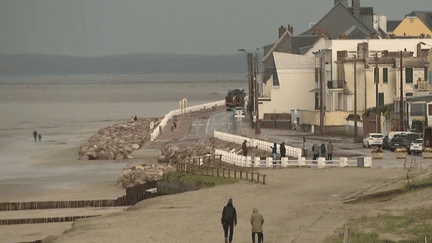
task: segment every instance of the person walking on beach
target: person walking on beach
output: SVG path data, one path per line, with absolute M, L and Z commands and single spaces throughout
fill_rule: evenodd
M 283 141 L 280 145 L 280 150 L 281 158 L 286 156 L 286 149 L 284 145 L 284 143 Z
M 314 143 L 312 148 L 313 154 L 313 160 L 316 160 L 319 156 L 319 148 L 317 144 L 315 143 Z
M 243 144 L 242 145 L 243 156 L 247 156 L 248 151 L 247 144 L 247 140 L 244 140 Z
M 225 240 L 225 243 L 231 243 L 233 238 L 234 226 L 236 226 L 237 222 L 237 217 L 236 210 L 233 204 L 232 198 L 230 198 L 227 204 L 223 209 L 221 221 L 223 227 Z M 228 232 L 229 230 L 229 234 L 228 236 Z
M 37 141 L 37 136 L 38 134 L 36 130 L 33 132 L 33 134 L 35 142 Z
M 321 154 L 320 153 L 321 156 L 319 157 L 324 157 L 325 159 L 326 155 L 325 157 L 326 152 L 326 148 L 324 142 L 321 144 L 321 152 L 320 150 Z
M 259 235 L 258 236 L 258 243 L 262 243 L 263 241 L 263 231 L 262 226 L 264 222 L 264 219 L 262 215 L 257 211 L 259 210 L 255 208 L 253 209 L 253 213 L 251 216 L 250 220 L 252 227 L 252 242 L 255 243 L 255 234 Z
M 329 144 L 327 146 L 327 152 L 328 156 L 327 158 L 329 161 L 332 160 L 333 148 L 333 146 L 331 142 L 329 142 Z
M 39 132 L 38 137 L 39 141 L 41 141 L 42 137 L 42 136 Z

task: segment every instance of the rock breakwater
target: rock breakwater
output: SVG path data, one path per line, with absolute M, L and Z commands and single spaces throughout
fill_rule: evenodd
M 153 181 L 162 180 L 165 173 L 175 171 L 176 169 L 170 165 L 164 166 L 166 165 L 155 164 L 149 165 L 144 164 L 140 165 L 128 165 L 123 168 L 122 172 L 118 175 L 117 180 L 117 184 L 124 188 L 131 187 L 144 184 Z
M 155 128 L 156 127 L 160 118 L 150 118 L 143 120 L 129 120 L 122 123 L 115 124 L 101 129 L 94 135 L 80 148 L 79 154 L 80 160 L 118 160 L 132 158 L 129 153 L 142 147 L 146 141 L 150 139 L 151 134 L 150 123 L 153 122 Z

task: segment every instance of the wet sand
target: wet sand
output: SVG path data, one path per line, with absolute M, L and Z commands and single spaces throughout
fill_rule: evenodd
M 229 81 L 219 77 L 207 77 L 206 82 L 199 82 L 199 77 L 183 75 L 179 78 L 174 75 L 161 76 L 151 75 L 151 77 L 114 77 L 109 76 L 49 77 L 24 77 L 0 78 L 0 202 L 27 201 L 105 199 L 114 199 L 125 194 L 124 190 L 116 185 L 116 177 L 125 164 L 137 160 L 109 161 L 78 161 L 79 147 L 89 138 L 101 128 L 127 120 L 133 115 L 141 119 L 148 117 L 162 117 L 171 110 L 178 109 L 180 100 L 187 97 L 189 106 L 212 102 L 224 99 L 227 90 L 248 86 L 244 81 Z M 53 224 L 44 224 L 47 228 L 46 232 L 33 233 L 33 225 L 11 226 L 1 226 L 1 231 L 6 230 L 9 235 L 5 240 L 5 234 L 0 234 L 0 241 L 27 241 L 40 239 L 52 233 L 51 227 L 59 228 Z M 18 231 L 18 236 L 31 235 L 23 238 L 16 238 L 17 234 L 11 236 L 9 227 L 27 229 Z M 34 130 L 42 134 L 42 140 L 35 142 L 32 134 Z

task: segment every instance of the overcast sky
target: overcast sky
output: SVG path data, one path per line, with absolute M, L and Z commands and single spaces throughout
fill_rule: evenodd
M 108 54 L 143 53 L 207 54 L 215 55 L 236 53 L 239 47 L 251 51 L 277 41 L 279 25 L 294 25 L 294 35 L 307 31 L 307 23 L 319 21 L 334 5 L 334 0 L 213 0 L 0 0 L 0 53 L 28 53 L 61 54 L 80 56 L 98 56 Z M 361 7 L 374 7 L 374 12 L 388 15 L 389 20 L 400 20 L 407 14 L 414 10 L 432 11 L 432 0 L 360 0 Z

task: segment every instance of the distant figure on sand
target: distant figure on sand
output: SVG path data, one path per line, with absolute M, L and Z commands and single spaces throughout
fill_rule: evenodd
M 259 235 L 258 236 L 258 243 L 262 243 L 263 241 L 263 231 L 262 226 L 264 222 L 264 219 L 262 215 L 257 211 L 259 210 L 255 208 L 253 209 L 253 213 L 251 216 L 250 220 L 252 227 L 252 242 L 255 243 L 255 234 Z
M 242 148 L 243 156 L 247 156 L 248 151 L 247 144 L 247 140 L 244 140 L 243 145 L 242 143 Z
M 33 134 L 35 142 L 37 141 L 37 136 L 38 134 L 36 130 L 33 132 Z
M 42 136 L 39 132 L 38 137 L 39 141 L 41 141 L 42 137 Z
M 237 222 L 237 216 L 235 206 L 234 208 L 232 200 L 230 197 L 227 204 L 223 209 L 221 221 L 223 227 L 225 240 L 225 243 L 231 243 L 233 238 L 234 226 L 236 226 Z M 228 230 L 229 232 L 229 237 L 228 234 Z

